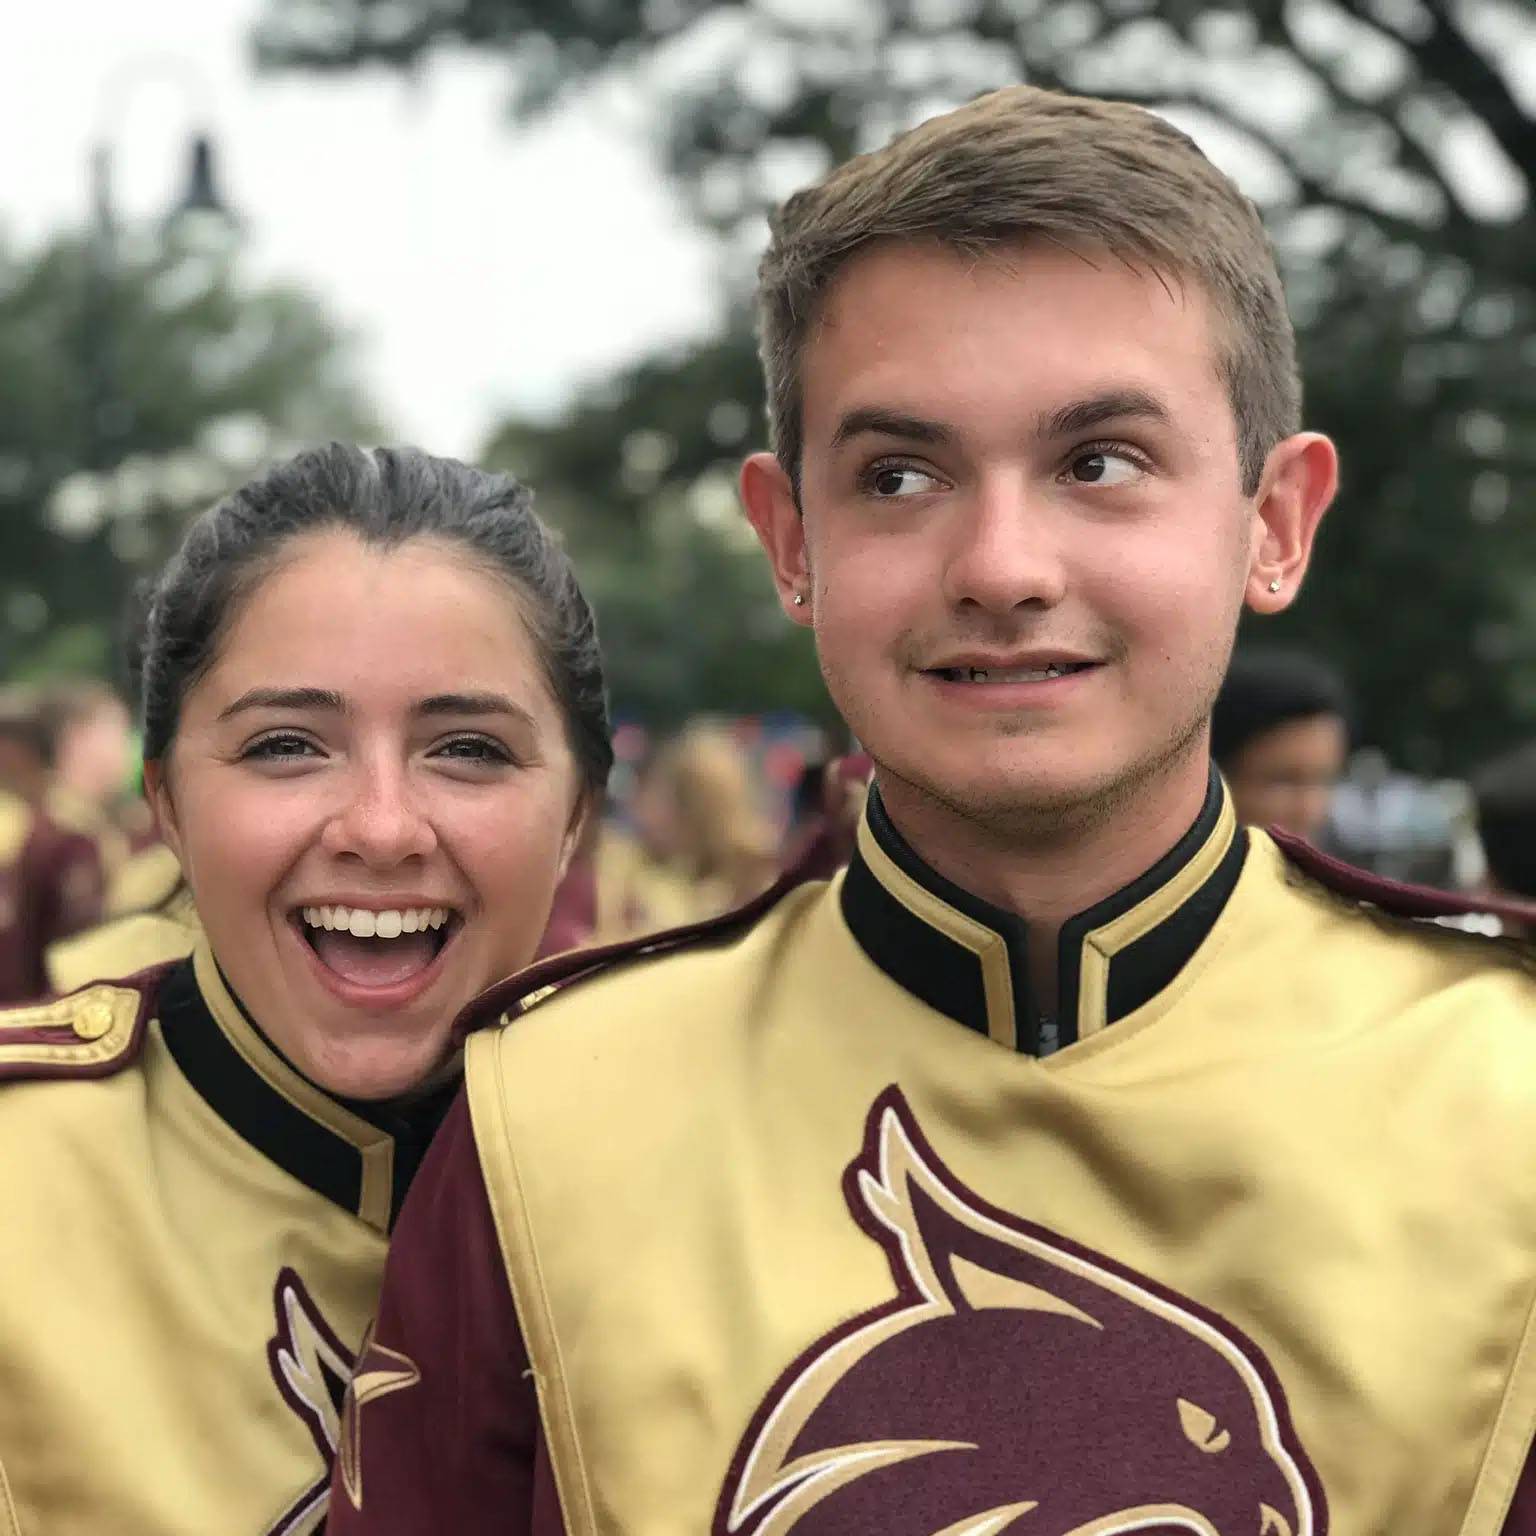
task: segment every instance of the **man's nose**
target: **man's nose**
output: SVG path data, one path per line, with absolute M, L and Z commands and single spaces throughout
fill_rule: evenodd
M 957 506 L 945 576 L 946 595 L 955 606 L 973 605 L 994 614 L 1008 614 L 1022 606 L 1048 608 L 1060 602 L 1066 591 L 1066 572 L 1061 550 L 1059 520 L 1052 513 L 1049 496 L 1031 485 L 1021 473 L 1011 472 L 984 477 L 964 504 Z
M 346 799 L 327 824 L 321 843 L 329 853 L 354 856 L 373 869 L 390 869 L 413 857 L 424 857 L 435 849 L 437 841 L 433 825 L 421 808 L 419 795 L 404 764 L 361 765 L 349 780 Z

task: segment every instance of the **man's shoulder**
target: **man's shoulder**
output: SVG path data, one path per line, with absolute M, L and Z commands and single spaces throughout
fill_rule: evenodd
M 828 897 L 829 887 L 824 881 L 778 885 L 753 902 L 708 920 L 597 948 L 554 956 L 491 989 L 467 1009 L 458 1026 L 463 1035 L 492 1031 L 520 1037 L 632 1034 L 640 1024 L 689 1028 L 697 1021 L 725 1016 L 754 991 L 754 979 L 784 959 L 786 935 Z
M 1483 976 L 1503 992 L 1516 1009 L 1529 1009 L 1536 1023 L 1536 944 L 1504 933 L 1502 924 L 1515 924 L 1536 932 L 1536 904 L 1410 884 L 1385 878 L 1340 861 L 1294 839 L 1271 833 L 1285 884 L 1293 895 L 1311 909 L 1315 921 L 1298 929 L 1318 964 L 1345 965 L 1357 984 L 1412 985 L 1434 992 Z
M 0 1008 L 0 1084 L 97 1079 L 123 1072 L 139 1058 L 166 967 L 154 967 L 116 980 L 98 981 L 49 1001 Z

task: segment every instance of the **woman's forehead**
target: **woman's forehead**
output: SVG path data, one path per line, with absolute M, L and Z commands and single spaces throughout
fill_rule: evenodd
M 517 680 L 535 683 L 543 673 L 518 592 L 471 555 L 440 539 L 417 538 L 395 546 L 370 546 L 346 532 L 331 532 L 303 538 L 250 589 L 231 618 L 205 680 L 218 692 L 244 688 L 256 674 L 321 678 L 332 691 L 386 693 L 482 691 Z

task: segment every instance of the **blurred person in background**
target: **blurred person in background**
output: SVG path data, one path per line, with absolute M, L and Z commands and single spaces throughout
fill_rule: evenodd
M 50 803 L 53 784 L 52 737 L 38 696 L 15 690 L 0 697 L 0 1004 L 43 997 L 50 989 L 44 956 L 52 945 L 100 922 L 103 912 L 105 877 L 98 840 L 55 819 Z
M 465 1002 L 532 956 L 555 886 L 611 764 L 604 689 L 592 618 L 566 558 L 515 481 L 416 452 L 331 445 L 276 466 L 194 523 L 147 606 L 141 690 L 146 786 L 164 834 L 179 858 L 205 934 L 192 958 L 95 985 L 44 1006 L 0 1011 L 0 1529 L 142 1536 L 294 1536 L 323 1527 L 342 1390 L 372 1314 L 393 1219 L 461 1074 L 451 1023 Z
M 1536 740 L 1525 744 L 1484 764 L 1472 777 L 1471 784 L 1476 810 L 1476 821 L 1486 866 L 1486 886 L 1496 895 L 1513 897 L 1536 903 Z M 1504 932 L 1519 931 L 1530 937 L 1531 924 L 1521 926 L 1506 918 Z
M 1331 666 L 1310 653 L 1289 648 L 1246 646 L 1237 649 L 1216 701 L 1211 722 L 1211 756 L 1229 784 L 1237 817 L 1245 825 L 1276 828 L 1314 843 L 1320 842 L 1327 827 L 1333 797 L 1345 766 L 1349 745 L 1349 700 L 1343 680 Z
M 601 942 L 696 922 L 728 910 L 762 893 L 778 874 L 774 829 L 761 804 L 761 794 L 747 754 L 725 729 L 708 722 L 696 722 L 662 745 L 642 770 L 628 808 L 631 832 L 605 827 L 595 846 L 596 936 Z
M 153 815 L 141 792 L 131 788 L 133 739 L 132 716 L 117 694 L 103 682 L 89 681 L 58 684 L 44 691 L 41 706 L 49 731 L 55 772 L 47 803 L 57 819 L 96 842 L 105 872 L 104 921 L 49 944 L 43 958 L 49 992 L 56 994 L 74 990 L 88 983 L 190 955 L 200 934 L 194 903 L 173 850 L 155 832 Z
M 873 763 L 864 753 L 851 753 L 833 760 L 808 762 L 797 781 L 782 845 L 781 864 L 785 870 L 796 869 L 806 878 L 829 878 L 850 861 L 873 770 Z
M 151 830 L 140 823 L 132 840 L 124 823 L 130 805 L 144 803 L 130 798 L 133 741 L 131 713 L 121 699 L 106 683 L 89 680 L 54 684 L 43 689 L 39 701 L 50 734 L 53 778 L 48 801 L 56 820 L 97 839 L 110 882 L 130 854 L 132 841 L 144 841 Z

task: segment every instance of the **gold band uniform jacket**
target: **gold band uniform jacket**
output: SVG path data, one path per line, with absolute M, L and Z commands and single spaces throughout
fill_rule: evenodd
M 325 1095 L 294 1071 L 246 1019 L 205 947 L 190 961 L 90 987 L 49 1004 L 0 1012 L 0 1536 L 302 1536 L 322 1529 L 343 1390 L 378 1297 L 389 1227 L 418 1151 L 402 1127 L 396 1135 Z
M 625 1536 L 1090 1536 L 1152 1531 L 1247 1536 L 1493 1536 L 1506 1529 L 1536 1422 L 1536 982 L 1518 946 L 1390 916 L 1309 878 L 1264 833 L 1239 830 L 1218 780 L 1199 820 L 1167 859 L 1062 930 L 1060 1016 L 1042 1021 L 1030 998 L 1021 922 L 944 883 L 903 843 L 872 796 L 853 865 L 834 882 L 789 892 L 756 921 L 520 1001 L 521 982 L 486 1001 L 511 1022 L 470 1036 L 466 1066 L 472 1129 L 451 1119 L 404 1215 L 366 1374 L 373 1387 L 348 1403 L 352 1453 L 339 1464 L 332 1533 L 479 1530 Z M 443 1289 L 484 1301 L 438 1316 Z M 473 1265 L 494 1265 L 507 1306 Z

